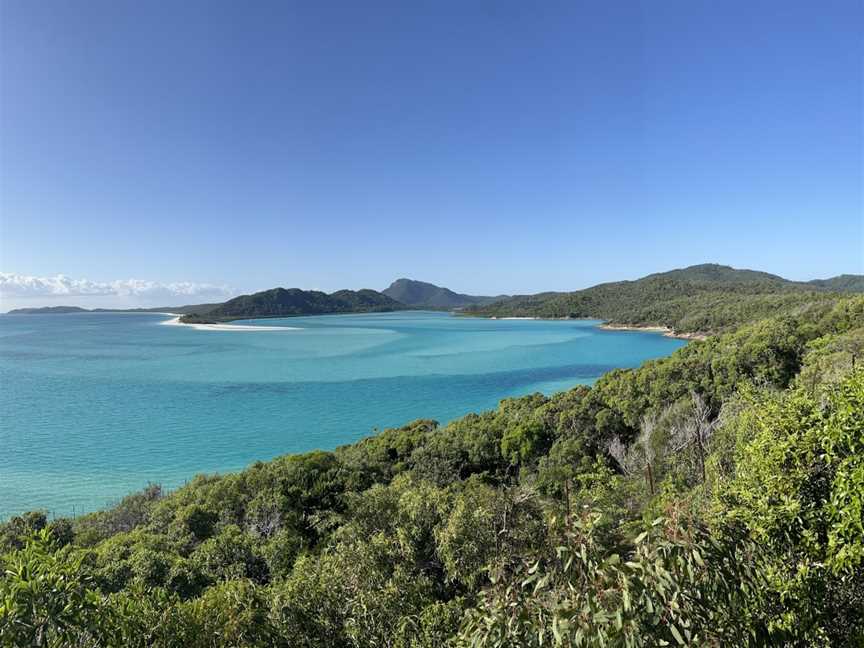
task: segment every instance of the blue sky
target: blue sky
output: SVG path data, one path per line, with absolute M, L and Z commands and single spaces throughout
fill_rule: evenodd
M 173 303 L 281 285 L 323 289 L 386 287 L 395 277 L 410 276 L 475 293 L 561 291 L 707 261 L 766 270 L 797 279 L 864 272 L 862 81 L 864 5 L 858 1 L 796 2 L 431 2 L 77 2 L 6 0 L 0 6 L 0 270 L 6 272 L 2 306 L 41 303 Z

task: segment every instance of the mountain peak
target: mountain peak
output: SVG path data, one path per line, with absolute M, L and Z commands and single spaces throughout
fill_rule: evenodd
M 403 277 L 395 280 L 388 288 L 382 291 L 383 294 L 408 306 L 433 310 L 450 310 L 457 309 L 472 305 L 488 303 L 499 298 L 469 295 L 457 293 L 447 288 L 430 283 Z

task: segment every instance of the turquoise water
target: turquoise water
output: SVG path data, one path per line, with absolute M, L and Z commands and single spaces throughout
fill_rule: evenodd
M 636 366 L 647 359 L 668 354 L 684 343 L 655 334 L 601 331 L 588 321 L 469 320 L 438 313 L 406 313 L 311 317 L 246 322 L 258 325 L 296 327 L 300 330 L 242 332 L 202 330 L 162 325 L 167 316 L 147 314 L 0 315 L 0 518 L 37 507 L 61 516 L 102 507 L 153 481 L 173 488 L 197 473 L 229 471 L 285 453 L 335 447 L 417 418 L 435 418 L 443 423 L 469 412 L 495 407 L 501 398 L 540 391 L 549 394 L 593 380 L 612 368 Z

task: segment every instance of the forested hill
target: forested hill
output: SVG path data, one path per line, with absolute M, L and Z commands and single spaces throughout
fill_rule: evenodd
M 807 283 L 818 288 L 832 291 L 854 293 L 864 293 L 864 275 L 843 274 L 832 278 L 821 280 L 813 280 Z
M 210 310 L 187 314 L 180 318 L 183 323 L 207 323 L 222 322 L 239 319 L 346 313 L 385 312 L 407 309 L 405 305 L 377 291 L 366 289 L 356 291 L 342 290 L 329 294 L 318 291 L 306 291 L 299 289 L 274 288 L 269 290 L 234 298 Z
M 0 523 L 0 646 L 185 647 L 474 648 L 608 646 L 864 646 L 864 369 L 864 296 L 828 297 L 683 347 L 669 357 L 606 374 L 592 387 L 578 386 L 549 398 L 539 394 L 503 400 L 497 409 L 467 416 L 442 427 L 431 421 L 416 421 L 333 451 L 286 456 L 224 476 L 200 476 L 170 495 L 153 486 L 104 511 L 75 519 L 48 520 L 38 511 Z
M 664 326 L 680 333 L 697 332 L 712 333 L 727 330 L 739 324 L 782 313 L 792 313 L 812 302 L 829 302 L 836 298 L 829 291 L 843 289 L 850 292 L 864 287 L 864 277 L 852 275 L 808 283 L 790 281 L 771 274 L 713 264 L 704 264 L 647 276 L 638 280 L 606 283 L 579 291 L 518 296 L 486 305 L 470 306 L 463 310 L 466 314 L 485 316 L 506 316 L 596 318 L 606 320 L 612 324 L 640 326 Z
M 469 305 L 490 303 L 508 297 L 503 295 L 495 297 L 478 296 L 456 293 L 450 289 L 425 282 L 404 278 L 400 278 L 395 281 L 386 289 L 382 293 L 408 306 L 425 309 L 436 310 L 449 310 L 462 308 Z

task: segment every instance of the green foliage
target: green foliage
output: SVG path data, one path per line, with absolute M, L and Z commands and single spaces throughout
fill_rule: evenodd
M 836 392 L 831 395 L 832 403 L 823 426 L 822 447 L 824 451 L 824 460 L 833 477 L 830 500 L 827 511 L 829 521 L 828 542 L 829 565 L 837 571 L 859 569 L 864 561 L 864 371 L 858 371 L 853 377 L 841 383 Z
M 502 437 L 501 446 L 502 455 L 514 465 L 528 462 L 537 457 L 547 453 L 552 441 L 552 437 L 549 430 L 545 427 L 542 421 L 534 420 L 528 420 L 517 424 L 509 428 Z
M 202 596 L 187 605 L 197 630 L 197 645 L 206 645 L 211 642 L 210 638 L 218 638 L 218 646 L 255 647 L 265 647 L 272 646 L 277 635 L 269 620 L 269 607 L 263 590 L 247 580 L 237 579 L 207 589 Z
M 216 524 L 218 520 L 218 515 L 214 512 L 206 509 L 198 505 L 190 505 L 180 512 L 176 519 L 178 523 L 184 530 L 192 535 L 196 541 L 202 541 L 208 539 L 213 533 Z
M 275 588 L 276 598 L 274 609 L 279 631 L 289 638 L 289 645 L 314 646 L 322 645 L 343 646 L 383 646 L 392 645 L 405 617 L 433 603 L 433 585 L 429 577 L 412 569 L 409 561 L 399 560 L 404 555 L 397 539 L 382 532 L 363 540 L 351 539 L 340 543 L 317 558 L 302 558 L 289 579 Z
M 514 555 L 519 555 L 534 548 L 544 539 L 545 531 L 542 512 L 532 492 L 518 489 L 508 489 L 503 492 L 472 479 L 457 497 L 447 518 L 438 531 L 439 552 L 449 582 L 458 582 L 471 591 L 487 581 L 487 568 L 505 563 Z
M 329 294 L 318 291 L 307 291 L 296 289 L 276 288 L 248 295 L 242 295 L 208 309 L 183 315 L 180 320 L 185 323 L 198 323 L 221 322 L 246 318 L 282 317 L 336 313 L 386 312 L 407 309 L 405 305 L 377 291 L 366 289 L 356 291 L 342 290 Z
M 726 331 L 745 323 L 782 314 L 794 314 L 810 308 L 823 308 L 837 301 L 837 295 L 817 291 L 831 289 L 833 285 L 807 284 L 787 281 L 777 276 L 746 270 L 737 270 L 724 266 L 707 264 L 648 276 L 638 280 L 603 284 L 571 293 L 547 293 L 509 298 L 498 302 L 469 307 L 464 311 L 470 314 L 489 316 L 527 316 L 553 318 L 592 318 L 603 319 L 619 325 L 664 326 L 681 333 Z
M 798 384 L 812 391 L 840 381 L 847 374 L 858 367 L 864 367 L 864 328 L 856 328 L 837 335 L 827 335 L 815 339 L 808 345 L 803 367 L 796 379 Z
M 409 307 L 432 310 L 449 310 L 461 308 L 467 305 L 493 301 L 498 298 L 475 296 L 456 293 L 448 289 L 424 282 L 403 278 L 396 280 L 386 289 L 381 292 Z
M 482 594 L 479 606 L 467 614 L 460 636 L 462 646 L 572 646 L 765 645 L 769 631 L 750 615 L 745 605 L 758 596 L 762 586 L 758 573 L 749 566 L 760 561 L 755 544 L 717 543 L 701 529 L 682 528 L 680 521 L 671 524 L 659 518 L 637 538 L 625 556 L 608 552 L 595 531 L 602 515 L 588 510 L 568 519 L 553 554 L 525 560 L 515 572 L 496 572 L 492 586 Z
M 20 549 L 24 547 L 28 538 L 45 528 L 47 521 L 46 515 L 40 511 L 33 511 L 20 516 L 14 516 L 0 527 L 0 551 L 6 551 L 12 549 Z
M 266 560 L 259 553 L 255 542 L 249 535 L 245 534 L 236 525 L 228 525 L 217 535 L 202 543 L 191 555 L 192 562 L 199 567 L 202 573 L 212 581 L 248 579 L 261 583 L 269 581 L 269 572 Z
M 0 581 L 0 644 L 7 646 L 57 646 L 72 645 L 84 635 L 90 644 L 98 644 L 105 630 L 100 608 L 101 598 L 83 567 L 83 554 L 75 555 L 65 551 L 56 551 L 50 534 L 45 528 L 27 541 L 23 548 L 6 555 L 2 558 L 3 577 Z
M 77 543 L 84 545 L 95 545 L 100 541 L 119 533 L 126 532 L 146 523 L 149 519 L 151 511 L 162 496 L 161 486 L 151 485 L 140 492 L 131 494 L 122 499 L 117 505 L 107 510 L 87 515 L 75 522 L 75 532 Z
M 137 584 L 105 598 L 105 617 L 110 625 L 110 640 L 105 642 L 103 646 L 136 648 L 186 646 L 191 647 L 220 646 L 218 636 L 204 636 L 201 632 L 201 628 L 190 612 L 189 606 L 183 604 L 179 598 L 160 588 L 144 588 Z
M 769 570 L 772 584 L 784 599 L 785 614 L 776 623 L 787 630 L 798 627 L 812 628 L 815 637 L 827 637 L 841 643 L 864 638 L 864 615 L 859 598 L 864 589 L 864 532 L 862 510 L 864 492 L 864 371 L 857 371 L 831 390 L 826 401 L 803 388 L 782 393 L 760 393 L 751 395 L 751 404 L 728 423 L 739 439 L 733 479 L 718 484 L 715 506 L 723 523 L 743 529 L 777 558 Z
M 418 420 L 400 428 L 389 429 L 351 445 L 337 449 L 336 454 L 344 465 L 349 466 L 358 477 L 362 476 L 364 481 L 349 485 L 352 490 L 367 488 L 373 484 L 387 482 L 399 474 L 415 467 L 414 452 L 425 444 L 438 427 L 438 422 L 430 420 Z
M 455 598 L 445 603 L 437 602 L 425 606 L 419 614 L 405 616 L 396 633 L 393 645 L 397 648 L 442 648 L 455 646 L 456 637 L 463 613 L 463 601 L 459 598 Z
M 840 292 L 860 293 L 864 292 L 864 276 L 860 275 L 845 274 L 822 280 L 813 280 L 808 283 L 824 289 Z

